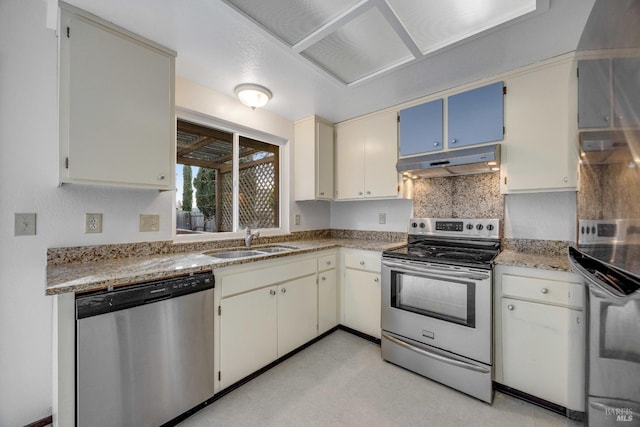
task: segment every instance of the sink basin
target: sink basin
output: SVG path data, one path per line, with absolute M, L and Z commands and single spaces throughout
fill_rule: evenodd
M 253 250 L 235 250 L 231 251 L 214 253 L 206 253 L 206 255 L 216 258 L 225 259 L 232 259 L 249 257 L 265 255 L 266 253 Z
M 292 248 L 286 247 L 267 247 L 263 248 L 256 248 L 255 250 L 260 252 L 269 253 L 276 253 L 290 251 L 292 250 Z

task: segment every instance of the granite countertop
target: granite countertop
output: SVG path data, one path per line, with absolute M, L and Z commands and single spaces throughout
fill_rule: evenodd
M 494 260 L 493 264 L 534 268 L 546 270 L 570 271 L 567 249 L 571 242 L 522 239 L 505 239 L 502 252 Z
M 268 259 L 272 259 L 342 247 L 378 251 L 395 248 L 404 245 L 406 242 L 358 239 L 326 238 L 328 239 L 286 241 L 267 245 L 255 245 L 251 247 L 257 249 L 262 246 L 284 246 L 292 248 L 291 251 L 269 254 L 249 258 L 227 259 L 219 259 L 203 254 L 204 251 L 117 258 L 87 262 L 78 262 L 53 264 L 47 266 L 46 295 L 52 295 L 70 292 L 81 292 L 98 290 L 175 277 L 192 273 L 211 271 L 216 268 L 242 264 Z M 247 249 L 243 247 L 225 247 L 207 252 Z

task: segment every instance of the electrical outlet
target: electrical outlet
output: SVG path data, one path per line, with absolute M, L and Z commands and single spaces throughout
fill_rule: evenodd
M 36 235 L 36 213 L 15 213 L 14 234 L 15 236 L 19 236 Z
M 102 214 L 98 213 L 87 213 L 85 217 L 85 233 L 102 233 Z
M 140 219 L 139 232 L 154 232 L 159 231 L 159 222 L 160 216 L 152 214 L 140 214 Z
M 295 217 L 295 225 L 300 225 L 301 221 L 301 216 L 300 214 L 296 214 Z
M 386 213 L 379 213 L 379 224 L 386 224 Z

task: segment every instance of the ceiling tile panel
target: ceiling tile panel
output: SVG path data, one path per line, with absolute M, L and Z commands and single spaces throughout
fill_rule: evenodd
M 302 52 L 303 56 L 314 62 L 345 83 L 351 83 L 413 59 L 409 50 L 379 11 L 375 8 L 371 8 L 339 29 Z
M 242 12 L 256 21 L 288 44 L 292 46 L 328 22 L 345 12 L 359 2 L 359 0 L 271 0 L 267 1 L 245 0 L 224 0 L 234 6 Z
M 445 1 L 437 0 L 386 0 L 424 55 L 468 38 L 536 10 L 536 0 L 449 0 Z

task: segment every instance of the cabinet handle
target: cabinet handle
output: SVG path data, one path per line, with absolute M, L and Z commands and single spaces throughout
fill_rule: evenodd
M 432 144 L 435 146 L 439 146 L 441 144 L 437 141 L 436 141 Z
M 276 291 L 272 289 L 270 291 L 270 295 L 276 295 Z
M 514 305 L 509 304 L 507 307 L 508 310 L 513 311 L 515 307 L 514 306 Z
M 546 294 L 548 293 L 548 289 L 546 288 L 542 288 L 541 291 L 542 294 Z
M 282 294 L 286 293 L 286 288 L 282 288 L 281 291 L 281 293 L 284 293 Z
M 457 143 L 457 141 L 454 137 L 452 140 L 451 138 L 451 143 L 453 144 Z

